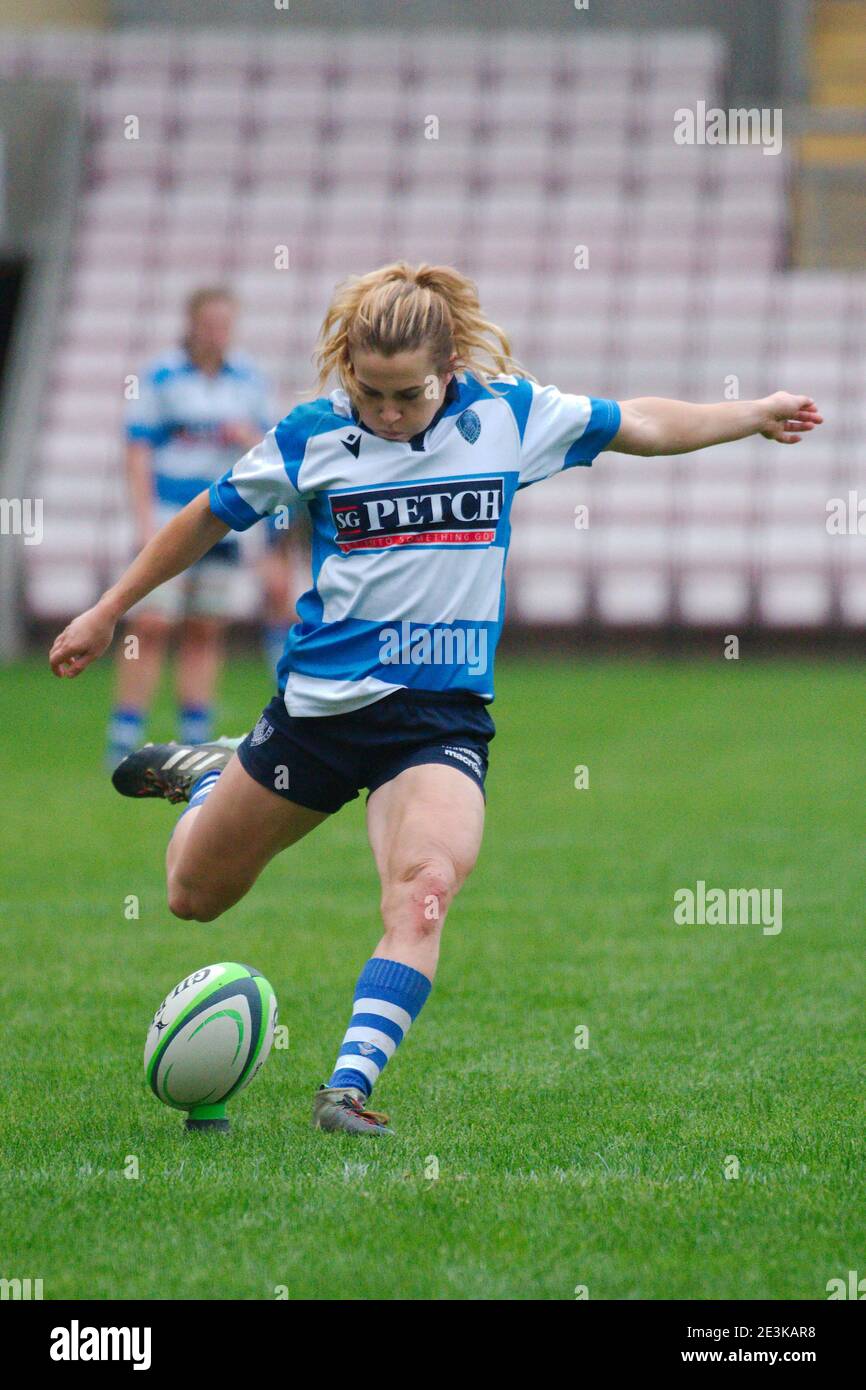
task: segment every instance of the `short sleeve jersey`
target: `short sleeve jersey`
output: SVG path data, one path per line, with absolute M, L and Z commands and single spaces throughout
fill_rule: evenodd
M 493 661 L 504 615 L 504 570 L 510 535 L 510 512 L 516 491 L 575 466 L 588 466 L 619 430 L 621 412 L 616 401 L 569 394 L 516 377 L 495 377 L 487 388 L 468 373 L 451 379 L 442 405 L 427 429 L 406 442 L 383 439 L 362 425 L 343 389 L 296 408 L 210 487 L 212 512 L 237 531 L 299 504 L 308 506 L 312 530 L 312 587 L 298 602 L 299 622 L 291 629 L 278 669 L 278 687 L 292 716 L 330 715 L 360 708 L 400 688 L 470 691 L 487 702 L 494 698 Z

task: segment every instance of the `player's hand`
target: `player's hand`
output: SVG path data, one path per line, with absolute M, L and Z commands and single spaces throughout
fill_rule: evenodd
M 116 621 L 97 604 L 74 619 L 56 638 L 49 653 L 49 663 L 54 674 L 59 677 L 76 677 L 93 661 L 99 658 L 107 649 L 113 638 Z
M 794 444 L 800 441 L 801 435 L 824 422 L 815 403 L 810 397 L 779 391 L 762 400 L 760 404 L 764 412 L 764 423 L 759 430 L 763 437 L 785 444 Z

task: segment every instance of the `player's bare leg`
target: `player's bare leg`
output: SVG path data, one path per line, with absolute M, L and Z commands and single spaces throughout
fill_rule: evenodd
M 368 832 L 380 878 L 384 933 L 359 981 L 352 1018 L 330 1085 L 319 1089 L 314 1102 L 313 1122 L 316 1127 L 358 1134 L 388 1135 L 388 1117 L 366 1108 L 367 1098 L 374 1082 L 425 1001 L 436 971 L 442 930 L 451 902 L 474 866 L 481 845 L 485 805 L 480 788 L 458 769 L 436 763 L 407 769 L 369 796 L 367 815 Z
M 190 807 L 178 822 L 168 846 L 166 860 L 168 900 L 171 911 L 179 918 L 210 922 L 245 895 L 269 861 L 327 819 L 327 814 L 303 807 L 260 785 L 246 772 L 236 757 L 231 758 L 204 802 L 199 807 Z
M 373 955 L 403 962 L 434 980 L 442 932 L 449 905 L 475 865 L 483 836 L 485 802 L 479 787 L 467 776 L 453 767 L 437 764 L 408 768 L 369 797 L 367 820 L 369 837 L 382 887 L 381 910 L 385 931 Z
M 309 810 L 258 784 L 244 769 L 233 751 L 240 739 L 193 746 L 173 744 L 147 745 L 125 758 L 111 777 L 115 788 L 126 796 L 191 803 L 176 823 L 167 851 L 167 884 L 169 905 L 175 916 L 210 922 L 245 895 L 268 861 L 326 819 L 326 813 Z

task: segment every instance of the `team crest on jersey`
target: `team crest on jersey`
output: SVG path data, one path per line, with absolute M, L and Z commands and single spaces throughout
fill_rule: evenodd
M 459 432 L 468 443 L 474 444 L 480 436 L 481 428 L 481 422 L 477 413 L 471 409 L 465 409 L 457 419 L 456 426 Z
M 334 540 L 344 554 L 409 545 L 489 546 L 494 540 L 504 501 L 504 479 L 501 475 L 439 481 L 426 480 L 410 485 L 390 485 L 330 495 L 329 502 L 334 528 Z
M 257 723 L 252 733 L 250 740 L 251 746 L 256 746 L 265 742 L 274 733 L 274 728 L 265 717 L 261 717 Z

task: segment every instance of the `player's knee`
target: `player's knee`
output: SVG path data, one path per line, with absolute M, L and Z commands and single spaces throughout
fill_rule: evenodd
M 182 920 L 192 920 L 202 922 L 210 922 L 220 915 L 225 908 L 213 898 L 200 890 L 170 877 L 168 883 L 168 906 L 172 914 Z
M 385 889 L 382 900 L 382 912 L 386 927 L 392 919 L 398 918 L 420 937 L 436 932 L 443 921 L 450 904 L 460 887 L 461 876 L 455 861 L 449 855 L 433 855 L 410 862 Z

